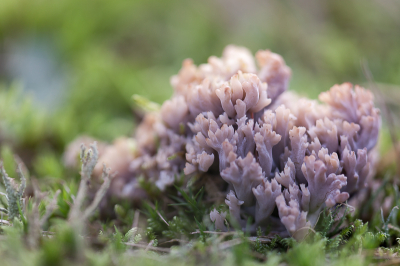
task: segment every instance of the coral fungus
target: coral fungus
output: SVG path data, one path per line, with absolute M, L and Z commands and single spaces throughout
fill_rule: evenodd
M 130 173 L 123 188 L 125 194 L 134 193 L 139 175 L 162 190 L 173 184 L 176 177 L 183 172 L 187 175 L 199 174 L 211 171 L 220 173 L 221 178 L 227 182 L 227 196 L 226 203 L 229 207 L 230 216 L 244 228 L 249 217 L 253 217 L 252 229 L 269 227 L 273 230 L 301 239 L 316 222 L 319 214 L 323 208 L 343 203 L 352 195 L 365 186 L 373 164 L 373 156 L 369 156 L 377 141 L 380 127 L 380 112 L 374 106 L 372 93 L 361 87 L 346 83 L 334 86 L 328 91 L 320 94 L 319 99 L 322 103 L 299 97 L 292 93 L 286 92 L 291 74 L 291 70 L 280 56 L 269 51 L 259 51 L 254 58 L 247 49 L 230 45 L 224 49 L 222 58 L 210 57 L 208 63 L 197 66 L 189 59 L 185 60 L 179 73 L 170 79 L 175 94 L 162 105 L 160 111 L 147 114 L 137 129 L 136 138 L 136 154 L 126 171 Z M 209 216 L 219 229 L 226 230 L 224 223 L 226 213 L 219 213 L 214 209 Z

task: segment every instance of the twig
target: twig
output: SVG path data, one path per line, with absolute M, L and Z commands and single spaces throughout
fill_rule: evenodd
M 222 240 L 226 238 L 228 236 L 235 235 L 236 232 L 232 231 L 234 232 L 226 232 L 226 233 L 221 235 L 217 238 L 216 242 L 222 242 Z
M 222 243 L 218 245 L 218 249 L 220 250 L 224 250 L 234 246 L 242 243 L 243 241 L 242 239 L 238 238 L 234 239 L 233 239 Z
M 132 228 L 138 227 L 139 222 L 140 212 L 139 210 L 135 210 L 134 217 L 133 221 Z
M 148 244 L 145 250 L 146 251 L 150 250 L 148 249 L 151 248 L 153 246 L 154 242 L 154 240 L 151 240 Z
M 177 242 L 182 243 L 188 243 L 188 241 L 180 239 L 172 239 L 158 244 L 159 245 L 163 245 L 165 244 Z
M 150 246 L 141 244 L 129 243 L 123 243 L 126 245 L 139 248 L 156 251 L 168 253 L 170 252 L 170 249 L 168 248 L 163 248 Z
M 259 242 L 264 244 L 265 243 L 269 243 L 271 242 L 271 238 L 263 237 L 248 237 L 248 240 L 252 242 L 254 242 L 259 241 Z
M 203 231 L 203 233 L 213 234 L 226 235 L 234 235 L 239 233 L 235 231 L 229 232 L 225 232 L 209 231 Z M 199 231 L 191 232 L 191 234 L 198 234 L 202 233 L 198 230 Z
M 167 226 L 170 226 L 166 220 L 162 217 L 161 213 L 157 210 L 156 211 L 156 207 L 151 203 L 148 204 L 155 210 L 158 215 L 163 221 L 166 225 L 167 223 Z
M 169 226 L 168 222 L 163 218 L 159 211 L 156 211 L 159 216 L 167 225 L 168 226 Z
M 0 225 L 3 224 L 10 225 L 10 223 L 6 220 L 0 220 Z

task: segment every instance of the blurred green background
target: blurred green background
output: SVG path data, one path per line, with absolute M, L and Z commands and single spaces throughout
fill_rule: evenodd
M 290 88 L 301 94 L 316 98 L 319 92 L 327 90 L 334 84 L 348 81 L 369 87 L 369 83 L 363 72 L 362 65 L 368 65 L 379 90 L 379 98 L 384 100 L 391 110 L 396 111 L 400 98 L 400 0 L 358 0 L 336 1 L 303 0 L 249 1 L 207 0 L 198 1 L 108 0 L 87 1 L 78 0 L 1 0 L 0 7 L 0 142 L 2 154 L 15 152 L 30 166 L 34 165 L 33 174 L 60 177 L 63 170 L 60 157 L 66 144 L 81 134 L 89 135 L 109 142 L 120 135 L 132 135 L 138 119 L 133 110 L 132 95 L 139 94 L 160 103 L 173 94 L 168 78 L 179 71 L 183 58 L 193 58 L 196 64 L 204 63 L 210 55 L 220 56 L 224 47 L 230 43 L 248 47 L 254 53 L 260 49 L 269 49 L 282 55 L 294 72 Z

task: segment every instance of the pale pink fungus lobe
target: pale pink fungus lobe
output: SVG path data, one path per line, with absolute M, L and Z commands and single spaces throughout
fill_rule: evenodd
M 379 109 L 375 108 L 372 93 L 364 88 L 347 83 L 335 85 L 329 90 L 320 94 L 319 99 L 323 104 L 287 92 L 291 71 L 281 56 L 270 51 L 259 51 L 254 58 L 246 48 L 229 45 L 225 48 L 222 58 L 210 57 L 207 63 L 196 66 L 191 59 L 185 60 L 179 73 L 171 78 L 171 84 L 174 89 L 174 95 L 162 105 L 160 111 L 147 114 L 137 130 L 135 151 L 131 153 L 119 145 L 112 149 L 105 149 L 99 160 L 109 164 L 106 159 L 118 162 L 118 148 L 123 162 L 131 157 L 129 166 L 119 163 L 116 170 L 122 172 L 126 188 L 140 176 L 153 183 L 162 191 L 174 183 L 175 178 L 183 172 L 187 175 L 219 171 L 220 175 L 229 185 L 226 201 L 231 216 L 244 229 L 248 217 L 253 216 L 252 230 L 259 226 L 264 228 L 275 226 L 277 231 L 286 228 L 286 232 L 298 240 L 304 238 L 310 227 L 314 225 L 321 210 L 344 202 L 353 194 L 365 186 L 371 172 L 375 156 L 369 156 L 377 142 L 381 121 Z M 214 209 L 209 215 L 218 230 L 226 230 L 225 221 L 226 213 L 220 213 Z

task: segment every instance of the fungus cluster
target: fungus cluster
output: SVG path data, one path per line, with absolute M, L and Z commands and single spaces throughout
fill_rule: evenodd
M 291 70 L 280 56 L 267 50 L 257 52 L 255 59 L 245 47 L 227 46 L 221 58 L 209 57 L 208 63 L 197 66 L 189 59 L 185 60 L 179 73 L 170 79 L 175 94 L 161 106 L 160 111 L 146 114 L 136 133 L 135 158 L 121 158 L 129 167 L 122 181 L 113 185 L 120 195 L 134 195 L 139 188 L 136 177 L 141 176 L 158 187 L 162 191 L 171 186 L 179 174 L 192 175 L 211 171 L 219 172 L 220 176 L 228 185 L 226 200 L 231 215 L 244 229 L 248 217 L 253 217 L 254 224 L 250 228 L 269 227 L 276 231 L 285 232 L 300 240 L 316 222 L 321 209 L 344 202 L 364 186 L 373 169 L 374 159 L 370 154 L 377 142 L 381 122 L 379 110 L 374 107 L 372 92 L 348 83 L 333 86 L 329 91 L 320 94 L 319 99 L 321 103 L 286 92 L 291 74 Z M 209 214 L 217 229 L 226 230 L 224 222 L 226 214 L 214 210 Z M 118 156 L 114 151 L 111 160 Z

